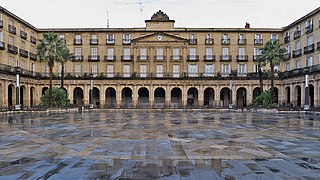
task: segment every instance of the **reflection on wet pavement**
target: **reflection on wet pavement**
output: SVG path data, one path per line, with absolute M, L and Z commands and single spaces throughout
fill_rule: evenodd
M 310 115 L 288 114 L 278 115 L 274 114 L 242 113 L 170 111 L 155 111 L 151 112 L 139 111 L 108 111 L 104 112 L 69 113 L 65 114 L 21 114 L 0 116 L 0 179 L 200 179 L 320 179 L 320 116 Z

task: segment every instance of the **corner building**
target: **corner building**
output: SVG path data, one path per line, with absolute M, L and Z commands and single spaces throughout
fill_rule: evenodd
M 288 60 L 277 67 L 278 75 L 275 81 L 276 101 L 280 104 L 292 104 L 299 107 L 304 105 L 307 97 L 310 105 L 315 107 L 320 106 L 319 94 L 320 48 L 320 7 L 284 28 L 251 28 L 247 23 L 245 28 L 180 28 L 174 26 L 175 21 L 170 19 L 165 13 L 159 11 L 152 16 L 150 20 L 145 20 L 146 28 L 76 28 L 38 29 L 0 6 L 0 107 L 11 107 L 19 104 L 26 108 L 39 104 L 41 96 L 49 86 L 49 69 L 47 64 L 36 57 L 36 46 L 44 33 L 53 31 L 59 34 L 74 55 L 73 59 L 65 64 L 65 89 L 71 102 L 80 106 L 92 104 L 98 107 L 107 108 L 126 108 L 130 107 L 151 108 L 210 107 L 226 107 L 230 104 L 239 107 L 244 107 L 250 105 L 258 95 L 260 90 L 257 72 L 256 58 L 264 44 L 271 39 L 280 42 L 287 50 Z M 53 86 L 60 86 L 60 75 L 61 65 L 55 62 Z M 270 89 L 270 80 L 264 80 L 264 89 Z M 308 87 L 304 79 L 308 73 Z M 264 70 L 269 71 L 267 65 Z M 309 94 L 305 92 L 307 86 Z

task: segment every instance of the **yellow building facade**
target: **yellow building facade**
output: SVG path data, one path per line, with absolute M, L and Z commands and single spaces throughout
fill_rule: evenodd
M 138 107 L 143 108 L 218 107 L 227 107 L 231 105 L 239 107 L 245 107 L 251 104 L 260 91 L 257 73 L 256 58 L 264 44 L 270 40 L 275 40 L 287 48 L 289 60 L 276 67 L 278 75 L 275 81 L 276 99 L 279 104 L 292 104 L 300 107 L 307 103 L 312 106 L 320 106 L 319 94 L 320 34 L 319 26 L 320 14 L 319 8 L 284 28 L 251 28 L 247 23 L 245 28 L 182 28 L 174 26 L 175 21 L 170 19 L 165 13 L 159 11 L 152 16 L 150 20 L 145 20 L 146 26 L 142 28 L 89 28 L 38 29 L 0 6 L 0 107 L 7 107 L 21 104 L 24 108 L 39 104 L 40 98 L 49 85 L 48 73 L 49 69 L 46 63 L 38 60 L 36 56 L 36 46 L 44 33 L 53 31 L 59 34 L 60 38 L 64 39 L 67 46 L 74 55 L 71 61 L 66 62 L 64 87 L 71 102 L 80 106 L 91 104 L 97 107 L 112 108 Z M 60 86 L 60 75 L 61 65 L 55 62 L 53 86 Z M 266 79 L 264 83 L 264 89 L 270 89 L 270 81 Z M 305 83 L 307 73 L 309 83 Z M 308 96 L 304 95 L 308 86 Z M 268 72 L 268 65 L 264 68 Z

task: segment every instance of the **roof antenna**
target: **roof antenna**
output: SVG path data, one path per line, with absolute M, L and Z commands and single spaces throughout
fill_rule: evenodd
M 109 13 L 107 9 L 107 28 L 109 28 Z

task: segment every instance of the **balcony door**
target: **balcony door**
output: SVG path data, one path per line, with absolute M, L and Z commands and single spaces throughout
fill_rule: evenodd
M 177 78 L 180 77 L 180 65 L 173 65 L 173 77 Z
M 125 64 L 124 66 L 123 64 L 123 77 L 130 77 L 130 65 L 129 64 Z
M 147 65 L 143 64 L 141 64 L 140 67 L 140 77 L 145 78 L 147 75 Z
M 157 65 L 156 68 L 156 77 L 163 77 L 163 65 Z

